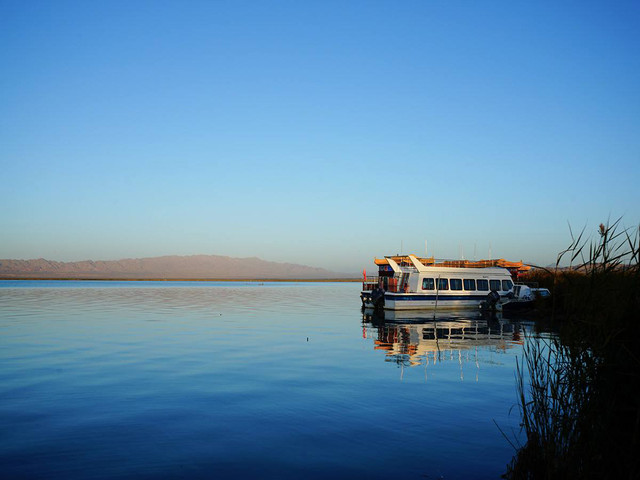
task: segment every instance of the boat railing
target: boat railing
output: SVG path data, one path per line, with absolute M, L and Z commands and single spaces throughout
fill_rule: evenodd
M 413 257 L 426 266 L 450 267 L 465 268 L 476 268 L 499 267 L 508 269 L 513 274 L 521 274 L 529 271 L 532 267 L 526 264 L 521 261 L 517 262 L 512 262 L 501 259 L 477 260 L 453 260 L 418 257 Z M 388 265 L 391 258 L 399 267 L 411 267 L 413 262 L 408 255 L 396 255 L 394 256 L 388 256 L 382 259 L 374 259 L 375 265 Z
M 399 277 L 395 276 L 390 277 L 386 276 L 382 277 L 378 276 L 368 276 L 363 280 L 362 287 L 362 291 L 371 291 L 381 286 L 388 292 L 398 292 Z
M 378 278 L 377 276 L 375 277 L 367 277 L 367 278 L 363 280 L 362 289 L 364 291 L 370 290 L 369 291 L 376 289 L 378 286 Z

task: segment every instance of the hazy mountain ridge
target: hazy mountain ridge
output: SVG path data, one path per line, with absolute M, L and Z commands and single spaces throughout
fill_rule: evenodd
M 201 279 L 321 279 L 354 277 L 355 275 L 329 271 L 325 269 L 290 263 L 271 262 L 255 257 L 241 258 L 213 255 L 193 255 L 191 256 L 166 256 L 131 259 L 63 262 L 48 260 L 43 258 L 26 260 L 0 259 L 0 278 L 103 278 L 126 279 L 162 278 Z

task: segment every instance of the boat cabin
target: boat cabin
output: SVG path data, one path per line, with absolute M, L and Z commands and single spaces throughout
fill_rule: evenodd
M 432 258 L 419 258 L 413 255 L 391 256 L 374 260 L 379 269 L 377 276 L 364 278 L 362 294 L 363 304 L 372 303 L 375 307 L 380 295 L 384 295 L 384 308 L 398 309 L 415 308 L 434 306 L 451 306 L 477 304 L 486 300 L 491 291 L 502 297 L 513 296 L 514 276 L 531 268 L 519 262 L 508 262 L 504 260 L 482 260 L 478 262 L 462 261 L 445 261 L 437 262 Z

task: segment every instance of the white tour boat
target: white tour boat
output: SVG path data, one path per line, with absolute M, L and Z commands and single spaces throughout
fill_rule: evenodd
M 514 278 L 531 268 L 520 262 L 508 262 L 504 260 L 491 260 L 471 261 L 465 260 L 436 262 L 434 258 L 419 258 L 413 255 L 397 255 L 374 260 L 379 269 L 377 276 L 367 278 L 365 271 L 361 296 L 364 308 L 382 308 L 390 310 L 407 310 L 476 307 L 482 304 L 498 308 L 513 298 Z

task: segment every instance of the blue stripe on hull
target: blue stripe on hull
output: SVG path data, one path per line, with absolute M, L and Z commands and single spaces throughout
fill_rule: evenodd
M 448 294 L 442 293 L 438 295 L 434 294 L 401 293 L 387 292 L 385 295 L 385 303 L 384 308 L 388 310 L 414 310 L 434 308 L 436 304 L 437 297 L 437 308 L 453 308 L 476 307 L 483 301 L 487 299 L 487 293 L 473 294 Z M 364 292 L 364 305 L 372 307 L 369 295 Z
M 385 294 L 385 309 L 394 310 L 406 310 L 435 308 L 436 304 L 436 294 Z M 437 295 L 437 308 L 453 308 L 476 307 L 487 298 L 486 294 L 472 295 Z
M 487 299 L 487 294 L 457 295 L 446 295 L 442 294 L 437 296 L 434 294 L 401 294 L 385 293 L 385 302 L 389 300 L 394 301 L 399 301 L 403 302 L 410 301 L 426 301 L 424 300 L 433 301 L 438 300 L 438 302 L 451 300 L 462 301 L 475 301 L 479 302 Z

